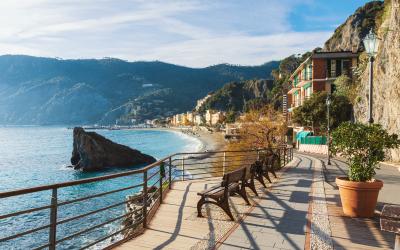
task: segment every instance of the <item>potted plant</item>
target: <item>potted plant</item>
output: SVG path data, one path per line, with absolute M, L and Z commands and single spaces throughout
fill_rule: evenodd
M 390 134 L 378 124 L 368 124 L 344 122 L 332 133 L 331 153 L 335 154 L 339 154 L 347 159 L 349 166 L 348 177 L 336 177 L 336 183 L 339 188 L 343 211 L 345 215 L 353 217 L 373 217 L 379 192 L 383 185 L 382 181 L 374 179 L 376 173 L 375 170 L 379 168 L 379 161 L 385 160 L 385 150 L 388 149 L 396 148 L 400 145 L 400 141 L 397 134 Z

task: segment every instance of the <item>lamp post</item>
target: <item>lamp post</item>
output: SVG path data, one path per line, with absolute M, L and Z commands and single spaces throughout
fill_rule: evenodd
M 369 108 L 368 121 L 371 125 L 373 122 L 372 110 L 373 104 L 373 66 L 374 58 L 377 53 L 379 43 L 378 38 L 374 33 L 373 34 L 372 28 L 369 33 L 363 40 L 364 45 L 367 55 L 368 53 L 369 59 Z
M 330 158 L 330 112 L 331 98 L 330 94 L 328 94 L 326 99 L 327 111 L 327 148 L 328 148 L 327 152 L 328 156 L 328 160 L 327 164 L 330 165 L 331 165 Z

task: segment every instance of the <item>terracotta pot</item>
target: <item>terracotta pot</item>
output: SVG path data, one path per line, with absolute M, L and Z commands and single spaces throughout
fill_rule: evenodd
M 376 180 L 372 182 L 359 182 L 349 181 L 347 177 L 336 177 L 336 183 L 339 188 L 341 201 L 344 214 L 351 217 L 373 217 L 375 209 L 377 202 L 379 192 L 383 185 L 383 182 L 379 180 Z

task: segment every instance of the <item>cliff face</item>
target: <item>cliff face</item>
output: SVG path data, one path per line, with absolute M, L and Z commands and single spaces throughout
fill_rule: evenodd
M 356 51 L 363 50 L 362 40 L 369 31 L 370 29 L 375 27 L 376 21 L 378 19 L 382 12 L 384 4 L 380 1 L 374 1 L 366 4 L 362 7 L 358 8 L 354 14 L 349 17 L 346 21 L 335 30 L 334 34 L 325 44 L 323 50 L 326 51 L 349 51 L 353 50 Z
M 400 6 L 400 0 L 385 1 L 385 8 L 381 26 L 379 28 L 378 35 L 381 39 L 377 56 L 374 65 L 373 107 L 373 117 L 375 122 L 381 124 L 390 132 L 400 134 Z M 360 95 L 359 102 L 354 106 L 356 120 L 366 122 L 367 118 L 368 104 L 368 75 L 369 77 L 368 68 L 367 66 L 361 77 Z M 390 156 L 392 161 L 400 161 L 400 149 L 390 151 Z

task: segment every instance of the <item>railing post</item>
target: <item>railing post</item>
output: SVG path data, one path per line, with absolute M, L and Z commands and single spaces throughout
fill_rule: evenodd
M 293 159 L 293 147 L 291 147 L 291 162 Z
M 225 174 L 226 168 L 226 153 L 224 150 L 223 157 L 223 176 Z
M 143 174 L 143 209 L 143 228 L 146 228 L 147 226 L 147 201 L 148 197 L 147 182 L 147 170 L 145 170 Z
M 49 238 L 49 249 L 51 250 L 55 250 L 56 248 L 56 238 L 57 218 L 57 188 L 53 188 L 52 191 L 51 203 L 50 214 L 50 219 Z
M 172 183 L 172 161 L 170 156 L 169 158 L 169 189 L 171 189 Z
M 163 201 L 163 184 L 162 182 L 163 178 L 161 174 L 161 171 L 160 173 L 159 183 L 160 187 L 160 205 Z
M 183 155 L 182 157 L 182 167 L 181 165 L 182 169 L 182 181 L 186 180 L 185 179 L 184 175 L 185 177 L 185 160 Z
M 283 164 L 285 167 L 287 162 L 286 155 L 286 148 L 287 147 L 283 148 Z

